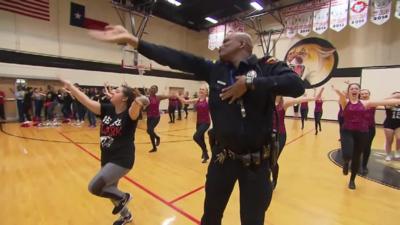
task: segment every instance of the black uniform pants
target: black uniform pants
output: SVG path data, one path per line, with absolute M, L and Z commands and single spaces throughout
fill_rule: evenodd
M 169 116 L 171 124 L 172 123 L 176 122 L 175 121 L 175 113 L 176 107 L 174 106 L 169 106 L 168 109 Z
M 189 117 L 188 116 L 188 109 L 189 105 L 185 104 L 183 109 L 185 113 L 185 118 Z
M 279 147 L 278 160 L 280 155 L 281 154 L 284 147 L 286 143 L 287 135 L 286 133 L 280 133 L 279 136 L 278 140 L 279 142 Z M 272 178 L 275 186 L 277 183 L 277 182 L 279 171 L 279 166 L 278 161 L 275 166 L 271 168 L 272 176 Z
M 319 126 L 319 131 L 323 130 L 321 128 L 321 124 L 322 112 L 314 112 L 315 128 L 316 133 L 318 132 L 318 128 Z
M 207 149 L 204 136 L 205 132 L 207 131 L 210 126 L 210 123 L 197 123 L 196 126 L 196 131 L 193 136 L 194 141 L 201 147 L 203 153 L 207 153 Z
M 301 115 L 302 129 L 304 128 L 304 121 L 306 121 L 308 116 L 308 108 L 302 108 L 300 111 Z
M 363 153 L 363 157 L 362 166 L 363 168 L 367 168 L 367 166 L 369 159 L 370 156 L 372 143 L 375 136 L 376 132 L 375 126 L 374 126 L 369 129 L 368 138 L 368 140 L 364 150 Z
M 182 104 L 180 104 L 177 106 L 178 114 L 178 120 L 181 120 L 182 116 L 181 114 L 182 108 Z
M 160 120 L 160 116 L 157 117 L 147 117 L 147 132 L 149 135 L 152 145 L 153 149 L 156 149 L 156 139 L 160 137 L 155 133 L 155 128 L 158 124 Z
M 361 132 L 357 131 L 343 130 L 341 139 L 342 151 L 342 155 L 344 162 L 345 163 L 349 163 L 350 160 L 351 162 L 351 180 L 354 180 L 358 172 L 360 165 L 361 155 L 363 152 L 367 144 L 369 135 L 368 132 Z
M 201 225 L 221 225 L 223 214 L 233 189 L 237 180 L 239 181 L 240 197 L 240 209 L 241 225 L 263 225 L 264 221 L 265 213 L 270 203 L 272 195 L 272 190 L 270 178 L 268 160 L 262 160 L 261 164 L 255 168 L 251 167 L 245 167 L 241 161 L 228 158 L 221 164 L 217 162 L 215 153 L 213 152 L 206 177 L 204 211 L 201 221 Z
M 6 119 L 5 116 L 4 103 L 0 103 L 0 119 L 6 120 L 4 119 Z

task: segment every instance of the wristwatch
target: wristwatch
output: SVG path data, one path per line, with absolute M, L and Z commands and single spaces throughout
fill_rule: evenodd
M 246 83 L 246 88 L 249 90 L 254 90 L 254 84 L 253 82 L 255 77 L 251 76 L 246 76 L 245 85 Z

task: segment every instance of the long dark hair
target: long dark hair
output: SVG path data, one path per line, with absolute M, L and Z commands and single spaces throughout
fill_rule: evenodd
M 126 85 L 121 85 L 122 89 L 122 92 L 125 97 L 127 97 L 127 99 L 126 103 L 128 108 L 129 108 L 134 100 L 135 100 L 136 96 L 134 92 L 134 89 Z

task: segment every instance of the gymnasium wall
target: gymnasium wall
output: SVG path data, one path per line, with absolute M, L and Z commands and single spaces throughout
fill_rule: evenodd
M 50 0 L 50 22 L 43 21 L 7 12 L 0 10 L 0 48 L 10 50 L 61 57 L 120 64 L 122 57 L 121 48 L 117 45 L 101 43 L 90 39 L 87 34 L 87 30 L 69 25 L 70 0 Z M 338 74 L 333 74 L 333 78 L 325 85 L 324 98 L 328 100 L 336 100 L 338 96 L 330 89 L 331 83 L 340 88 L 345 89 L 344 81 L 359 82 L 361 73 L 353 73 L 351 69 L 376 66 L 400 65 L 400 20 L 392 18 L 380 27 L 369 22 L 360 29 L 355 29 L 348 26 L 340 32 L 328 30 L 322 35 L 312 33 L 307 37 L 319 37 L 327 40 L 337 48 L 339 59 L 338 68 L 342 69 L 341 77 L 334 77 Z M 38 79 L 54 79 L 57 74 L 66 75 L 71 81 L 89 85 L 101 84 L 106 80 L 114 84 L 118 84 L 125 80 L 139 85 L 148 86 L 156 83 L 161 91 L 168 90 L 168 87 L 183 86 L 193 94 L 198 88 L 201 82 L 176 79 L 134 75 L 130 74 L 87 71 L 72 69 L 57 69 L 48 67 L 28 66 L 9 64 L 1 64 L 0 77 L 22 77 Z M 217 52 L 207 50 L 207 31 L 196 32 L 156 17 L 151 17 L 143 38 L 154 43 L 168 45 L 175 48 L 213 59 L 217 59 Z M 111 6 L 108 0 L 74 0 L 74 2 L 85 5 L 87 17 L 115 24 L 121 23 L 115 11 Z M 279 59 L 283 59 L 288 49 L 301 38 L 297 37 L 293 39 L 286 39 L 283 34 L 278 40 L 278 36 L 273 37 L 273 43 L 277 43 L 272 53 Z M 336 119 L 338 108 L 337 102 L 325 102 L 323 119 Z M 271 16 L 264 16 L 263 21 L 265 31 L 280 26 Z M 252 30 L 245 28 L 253 36 L 255 54 L 262 57 L 262 51 L 258 45 L 259 41 Z M 153 63 L 153 69 L 170 70 L 169 68 Z M 310 103 L 310 116 L 313 117 L 313 103 Z M 294 110 L 288 110 L 287 115 L 292 115 Z M 307 90 L 311 96 L 312 90 Z M 164 103 L 161 107 L 165 107 Z
M 359 83 L 362 69 L 368 67 L 396 66 L 400 68 L 400 20 L 393 17 L 391 17 L 389 21 L 382 25 L 378 26 L 368 21 L 361 29 L 355 29 L 348 26 L 339 32 L 328 29 L 322 36 L 312 32 L 305 38 L 312 37 L 316 37 L 324 39 L 330 42 L 337 50 L 339 58 L 338 68 L 341 70 L 341 74 L 332 74 L 333 77 L 325 84 L 325 91 L 323 95 L 324 99 L 331 100 L 337 100 L 338 96 L 331 89 L 331 84 L 343 90 L 348 86 L 342 82 L 347 81 Z M 292 39 L 288 39 L 283 35 L 279 38 L 277 34 L 273 38 L 277 44 L 271 54 L 278 58 L 283 60 L 289 48 L 301 39 L 299 35 Z M 324 108 L 323 119 L 336 120 L 339 107 L 337 102 L 330 101 L 324 103 Z M 263 18 L 264 29 L 266 30 L 279 28 L 279 24 L 270 15 Z M 385 87 L 379 82 L 369 84 L 369 88 L 377 92 Z M 381 68 L 380 76 L 382 80 L 388 79 L 386 70 L 390 69 Z M 382 122 L 384 118 L 384 112 L 378 111 L 376 117 L 378 123 Z M 400 74 L 397 76 L 391 76 L 391 82 L 400 83 Z M 314 102 L 309 103 L 310 110 L 309 116 L 313 117 Z M 262 49 L 257 45 L 255 51 L 257 55 L 262 55 Z M 287 111 L 287 115 L 292 116 L 294 111 L 292 108 Z M 253 39 L 258 45 L 259 39 L 253 34 Z M 308 95 L 313 95 L 313 90 L 307 90 Z
M 70 0 L 50 0 L 50 21 L 44 21 L 0 10 L 0 49 L 58 57 L 116 64 L 120 65 L 122 58 L 121 46 L 99 42 L 91 39 L 87 34 L 87 30 L 82 28 L 69 25 L 70 15 Z M 11 78 L 23 78 L 30 79 L 28 85 L 34 80 L 54 80 L 58 74 L 75 82 L 85 85 L 102 85 L 106 81 L 114 85 L 118 85 L 125 81 L 134 86 L 141 86 L 148 87 L 154 84 L 158 85 L 161 93 L 165 92 L 171 87 L 183 87 L 192 94 L 198 90 L 201 82 L 195 81 L 147 76 L 140 76 L 136 74 L 102 72 L 71 69 L 60 69 L 49 67 L 1 63 L 0 69 L 1 88 L 6 91 L 7 97 L 12 97 L 8 90 L 14 84 L 9 80 L 5 81 L 4 77 Z M 210 57 L 215 57 L 215 53 L 207 50 L 207 32 L 196 32 L 174 24 L 156 17 L 151 17 L 146 28 L 143 39 L 161 44 L 169 45 L 174 48 Z M 106 22 L 110 24 L 121 24 L 120 19 L 108 0 L 74 0 L 73 2 L 84 5 L 86 17 Z M 9 106 L 6 105 L 8 117 L 15 118 L 15 107 L 9 101 Z M 152 69 L 172 70 L 153 62 Z M 167 107 L 165 101 L 159 106 L 163 109 Z M 137 24 L 140 18 L 136 17 Z
M 69 25 L 70 15 L 70 0 L 50 0 L 50 21 L 44 21 L 0 10 L 0 48 L 16 50 L 70 58 L 75 58 L 120 64 L 121 60 L 121 54 L 120 47 L 113 45 L 92 40 L 87 34 L 87 30 L 85 29 Z M 199 46 L 206 46 L 207 42 L 207 32 L 196 32 L 155 17 L 151 17 L 144 34 L 143 39 L 163 44 L 167 44 L 171 47 L 195 53 L 201 55 L 210 56 L 211 52 Z M 110 24 L 121 24 L 120 19 L 108 0 L 74 0 L 73 2 L 84 5 L 85 9 L 86 17 L 106 22 Z M 139 20 L 136 16 L 136 21 L 138 24 Z M 153 65 L 157 68 L 158 65 Z

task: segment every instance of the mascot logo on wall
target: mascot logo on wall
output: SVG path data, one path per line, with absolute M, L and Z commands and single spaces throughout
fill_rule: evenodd
M 331 43 L 323 39 L 317 38 L 308 38 L 300 41 L 293 45 L 286 54 L 285 59 L 286 63 L 300 76 L 305 83 L 306 88 L 311 88 L 320 86 L 327 82 L 331 78 L 332 72 L 336 69 L 338 62 L 338 55 L 336 50 Z

